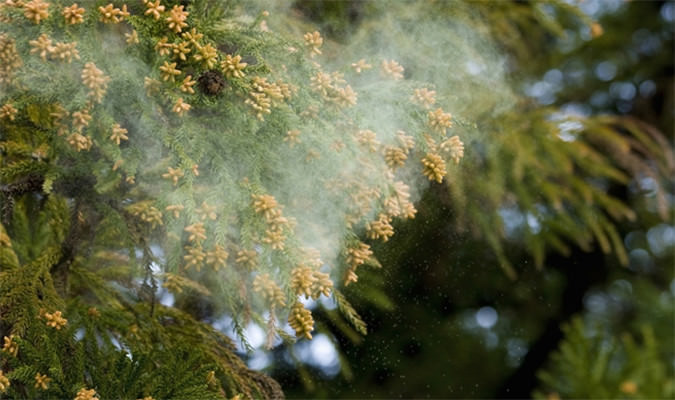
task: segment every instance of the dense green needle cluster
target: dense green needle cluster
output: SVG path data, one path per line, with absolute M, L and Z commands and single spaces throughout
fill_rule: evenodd
M 0 332 L 8 344 L 1 356 L 0 390 L 14 396 L 69 398 L 117 397 L 202 398 L 229 396 L 278 397 L 276 384 L 243 367 L 227 338 L 185 311 L 184 305 L 198 297 L 214 313 L 231 315 L 238 335 L 251 320 L 267 327 L 268 347 L 291 329 L 297 336 L 310 338 L 315 322 L 299 297 L 331 297 L 359 331 L 365 333 L 365 324 L 337 288 L 357 280 L 356 267 L 363 264 L 377 265 L 369 246 L 358 239 L 360 234 L 386 241 L 394 234 L 392 221 L 414 217 L 413 195 L 421 182 L 441 181 L 465 153 L 458 133 L 471 131 L 473 126 L 443 110 L 432 85 L 405 78 L 404 67 L 392 59 L 353 60 L 334 70 L 321 65 L 323 39 L 317 30 L 293 40 L 268 31 L 265 11 L 251 19 L 237 6 L 208 1 L 87 2 L 81 5 L 63 1 L 6 1 L 0 5 L 0 174 L 2 194 L 0 237 Z

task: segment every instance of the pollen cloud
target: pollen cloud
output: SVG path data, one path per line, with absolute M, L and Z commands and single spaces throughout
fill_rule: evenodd
M 454 21 L 419 21 L 422 4 L 391 12 L 378 10 L 384 30 L 375 32 L 365 23 L 342 44 L 325 37 L 318 26 L 289 32 L 288 11 L 275 4 L 259 5 L 264 11 L 247 18 L 237 9 L 224 9 L 218 22 L 198 25 L 214 15 L 197 6 L 162 5 L 162 1 L 114 2 L 104 7 L 78 7 L 59 1 L 34 0 L 23 5 L 3 4 L 0 14 L 6 23 L 0 36 L 2 124 L 30 123 L 38 126 L 50 153 L 46 194 L 67 195 L 58 190 L 72 169 L 91 175 L 97 199 L 111 205 L 106 212 L 91 206 L 87 213 L 97 214 L 126 237 L 117 243 L 100 243 L 114 253 L 132 252 L 139 278 L 149 267 L 163 288 L 178 297 L 191 293 L 207 296 L 218 312 L 232 314 L 237 325 L 250 318 L 266 324 L 270 341 L 284 328 L 286 319 L 298 337 L 310 337 L 314 319 L 299 299 L 333 296 L 355 325 L 363 324 L 338 289 L 358 280 L 358 266 L 374 262 L 370 241 L 388 241 L 395 232 L 395 221 L 414 218 L 418 195 L 428 184 L 448 184 L 478 132 L 476 120 L 509 105 L 510 93 L 504 81 L 504 63 L 478 25 Z M 40 104 L 45 110 L 39 118 L 30 116 L 31 104 Z

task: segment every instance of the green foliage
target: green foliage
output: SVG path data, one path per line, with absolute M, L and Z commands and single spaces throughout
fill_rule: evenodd
M 585 325 L 580 318 L 576 318 L 564 327 L 565 339 L 561 344 L 559 350 L 551 358 L 551 368 L 538 374 L 545 388 L 562 398 L 670 398 L 674 395 L 675 383 L 661 355 L 661 345 L 657 340 L 652 329 L 648 326 L 643 326 L 637 338 L 627 333 L 623 334 L 619 340 L 609 337 L 596 327 Z M 540 391 L 535 397 L 546 398 Z
M 175 1 L 122 4 L 93 1 L 80 8 L 65 1 L 34 1 L 26 3 L 4 2 L 0 7 L 0 86 L 0 169 L 3 225 L 0 302 L 1 334 L 19 344 L 19 359 L 3 360 L 2 369 L 11 380 L 10 397 L 45 390 L 44 396 L 67 397 L 89 387 L 101 396 L 210 397 L 219 396 L 278 397 L 278 387 L 244 368 L 227 338 L 202 321 L 226 314 L 233 317 L 233 328 L 245 343 L 243 329 L 251 320 L 266 327 L 269 347 L 289 334 L 283 330 L 286 317 L 297 336 L 310 336 L 314 320 L 298 299 L 329 295 L 333 287 L 355 281 L 357 265 L 379 265 L 358 234 L 385 241 L 393 234 L 392 219 L 412 218 L 416 212 L 410 197 L 430 180 L 440 182 L 464 154 L 459 136 L 472 128 L 465 118 L 455 117 L 457 129 L 450 130 L 454 118 L 440 107 L 450 103 L 421 101 L 414 91 L 430 85 L 421 79 L 404 79 L 403 68 L 389 57 L 368 72 L 344 63 L 325 67 L 317 62 L 323 40 L 318 32 L 305 34 L 304 43 L 267 31 L 262 11 L 252 18 L 243 7 L 206 0 L 183 3 Z M 338 290 L 333 296 L 355 330 L 365 335 L 366 323 Z M 49 388 L 30 386 L 31 373 L 49 376 Z M 45 361 L 29 348 L 48 347 Z M 159 298 L 174 298 L 171 306 L 163 306 Z M 351 257 L 354 247 L 368 256 Z
M 631 119 L 604 116 L 591 118 L 555 118 L 555 110 L 539 109 L 525 115 L 505 115 L 497 120 L 494 129 L 501 131 L 488 145 L 485 154 L 467 160 L 468 166 L 458 174 L 451 191 L 460 212 L 460 223 L 478 230 L 481 236 L 486 238 L 499 257 L 500 265 L 512 276 L 516 273 L 502 248 L 504 240 L 523 242 L 539 268 L 544 265 L 545 255 L 551 251 L 569 254 L 571 244 L 589 251 L 595 242 L 604 253 L 613 253 L 621 265 L 627 265 L 628 260 L 624 245 L 617 231 L 617 223 L 636 220 L 636 214 L 626 200 L 606 189 L 615 186 L 625 186 L 638 177 L 650 177 L 656 182 L 665 182 L 673 167 L 665 138 L 648 126 Z M 667 218 L 668 210 L 665 187 L 658 185 L 655 200 L 662 219 Z M 474 178 L 479 167 L 486 178 L 477 182 Z M 505 216 L 509 218 L 510 228 L 506 229 Z
M 25 195 L 14 209 L 8 233 L 19 246 L 3 244 L 3 261 L 0 273 L 0 311 L 2 315 L 2 330 L 17 346 L 17 355 L 6 349 L 1 354 L 3 370 L 12 382 L 8 395 L 12 398 L 73 398 L 79 389 L 94 387 L 101 398 L 125 398 L 134 399 L 146 396 L 158 398 L 223 398 L 241 393 L 249 397 L 277 397 L 280 391 L 270 392 L 263 384 L 267 379 L 249 370 L 235 354 L 229 339 L 185 313 L 156 304 L 140 303 L 132 291 L 131 280 L 135 274 L 127 267 L 123 272 L 110 256 L 120 259 L 120 254 L 105 255 L 100 253 L 90 256 L 98 267 L 95 271 L 81 256 L 71 259 L 63 252 L 61 244 L 66 234 L 72 234 L 66 200 L 53 194 L 48 197 Z M 51 313 L 60 309 L 68 319 L 64 327 L 49 327 L 46 313 Z M 51 378 L 46 391 L 34 386 L 37 372 Z M 206 377 L 215 370 L 219 384 L 209 384 Z M 111 281 L 117 282 L 117 287 L 110 286 Z

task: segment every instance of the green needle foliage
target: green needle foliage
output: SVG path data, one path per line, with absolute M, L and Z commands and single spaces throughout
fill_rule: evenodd
M 664 344 L 657 341 L 653 331 L 649 326 L 643 326 L 640 337 L 636 338 L 626 333 L 619 340 L 609 339 L 597 329 L 588 329 L 580 318 L 575 318 L 572 322 L 564 327 L 565 339 L 560 348 L 551 358 L 551 368 L 541 372 L 539 376 L 543 385 L 551 390 L 545 397 L 540 391 L 534 395 L 540 398 L 672 398 L 675 384 L 667 366 L 661 355 L 661 349 Z
M 287 330 L 310 340 L 315 320 L 300 300 L 332 295 L 355 330 L 366 333 L 366 324 L 337 288 L 357 281 L 356 267 L 379 264 L 359 235 L 386 242 L 394 233 L 391 221 L 415 217 L 414 196 L 429 181 L 441 182 L 465 154 L 460 136 L 476 128 L 468 119 L 453 116 L 442 108 L 452 103 L 437 99 L 424 80 L 405 78 L 403 67 L 391 57 L 374 54 L 372 62 L 321 65 L 323 37 L 312 30 L 293 39 L 268 31 L 265 12 L 248 13 L 241 5 L 211 1 L 88 2 L 81 6 L 64 1 L 33 0 L 0 4 L 0 169 L 1 185 L 0 334 L 5 342 L 0 365 L 0 392 L 12 397 L 90 398 L 94 397 L 155 398 L 281 397 L 279 385 L 242 365 L 229 339 L 204 322 L 222 314 L 232 316 L 234 330 L 245 345 L 244 328 L 251 321 L 265 326 L 269 348 L 282 338 L 293 341 Z

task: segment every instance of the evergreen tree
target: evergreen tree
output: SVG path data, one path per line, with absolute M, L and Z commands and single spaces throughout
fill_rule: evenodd
M 293 340 L 280 321 L 287 320 L 295 336 L 312 339 L 313 317 L 300 300 L 331 295 L 357 330 L 365 334 L 366 325 L 336 287 L 356 282 L 358 265 L 376 263 L 369 245 L 360 241 L 358 234 L 386 242 L 393 234 L 392 219 L 415 217 L 409 182 L 442 181 L 464 155 L 459 133 L 472 131 L 473 125 L 446 112 L 422 82 L 404 78 L 404 68 L 394 59 L 379 60 L 376 68 L 364 61 L 328 70 L 313 59 L 322 53 L 323 37 L 314 30 L 295 40 L 269 32 L 263 10 L 250 15 L 240 6 L 213 1 L 147 1 L 128 4 L 32 0 L 2 2 L 1 64 L 2 108 L 0 175 L 2 179 L 2 254 L 0 276 L 0 309 L 5 346 L 2 355 L 2 392 L 11 397 L 95 398 L 163 398 L 282 397 L 278 384 L 242 365 L 228 339 L 206 322 L 215 315 L 231 315 L 235 331 L 246 344 L 243 328 L 251 320 L 266 326 L 268 347 L 281 338 Z
M 369 327 L 405 325 L 411 313 L 394 310 L 397 318 L 380 318 L 378 310 L 392 311 L 400 301 L 420 318 L 434 318 L 411 299 L 416 281 L 395 261 L 415 247 L 438 258 L 432 273 L 449 275 L 443 264 L 450 258 L 473 269 L 480 262 L 501 267 L 498 280 L 488 274 L 473 291 L 437 282 L 438 293 L 429 297 L 457 311 L 475 304 L 480 291 L 512 291 L 514 306 L 537 301 L 519 294 L 553 268 L 560 270 L 586 251 L 585 261 L 630 266 L 624 227 L 666 221 L 672 212 L 668 180 L 674 169 L 670 142 L 648 122 L 622 115 L 576 115 L 545 99 L 535 102 L 516 89 L 560 62 L 560 55 L 547 50 L 551 41 L 577 31 L 595 46 L 612 46 L 601 24 L 566 2 L 537 3 L 391 2 L 300 2 L 293 9 L 282 3 L 160 0 L 142 2 L 7 0 L 0 4 L 0 243 L 0 396 L 15 398 L 283 398 L 278 382 L 245 366 L 230 338 L 214 327 L 226 319 L 245 349 L 252 349 L 244 330 L 252 323 L 264 328 L 267 350 L 311 338 L 319 331 L 343 342 L 359 341 Z M 581 309 L 580 294 L 556 281 L 536 290 L 552 297 L 561 292 L 561 318 L 550 321 L 555 330 L 566 321 L 563 344 L 541 376 L 540 396 L 673 395 L 667 366 L 658 350 L 661 337 L 648 318 L 610 351 L 598 333 L 611 327 L 570 317 Z M 451 252 L 438 241 L 438 230 L 451 224 L 463 247 Z M 565 273 L 584 273 L 580 293 L 611 275 L 606 267 L 588 275 L 581 266 Z M 413 356 L 438 337 L 428 331 L 404 346 Z M 416 378 L 408 389 L 396 385 L 383 395 L 416 395 L 424 378 Z M 654 184 L 649 195 L 629 189 L 647 180 Z M 517 369 L 510 380 L 531 391 L 534 380 L 521 380 Z M 454 394 L 491 396 L 490 392 L 461 388 Z M 385 382 L 392 373 L 388 364 L 373 372 Z M 527 63 L 534 54 L 545 54 L 549 62 Z M 425 225 L 408 221 L 417 215 L 416 199 Z M 485 382 L 495 387 L 500 375 L 495 371 Z M 391 293 L 392 280 L 409 292 Z M 542 366 L 545 360 L 525 360 L 522 365 Z M 349 380 L 349 364 L 343 361 L 343 378 Z M 542 320 L 547 308 L 532 307 Z M 300 361 L 292 367 L 309 377 Z M 462 334 L 449 325 L 446 334 Z M 672 128 L 672 116 L 661 125 Z M 315 21 L 303 20 L 297 9 Z

